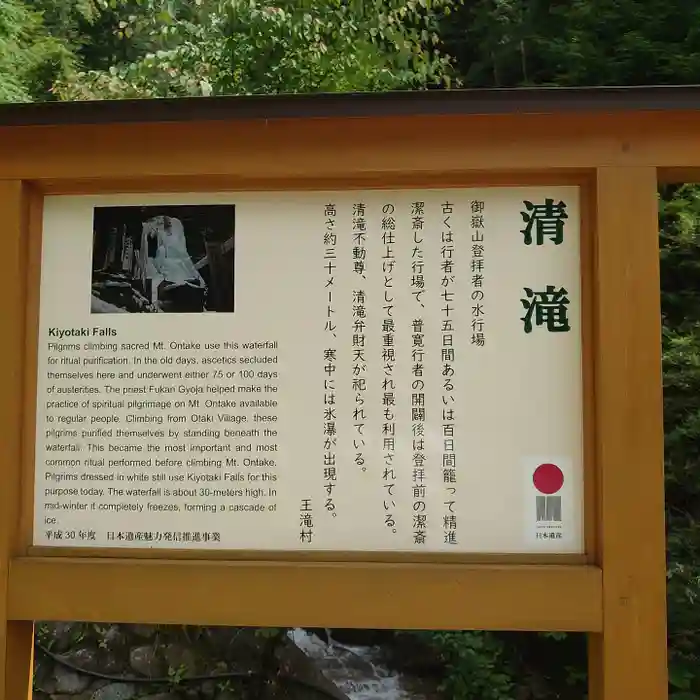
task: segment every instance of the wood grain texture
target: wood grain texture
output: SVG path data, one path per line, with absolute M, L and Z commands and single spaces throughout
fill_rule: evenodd
M 597 172 L 596 273 L 597 277 L 596 316 L 595 390 L 597 421 L 597 538 L 596 562 L 603 570 L 603 633 L 591 636 L 590 653 L 591 700 L 614 700 L 621 698 L 639 700 L 660 700 L 667 697 L 665 540 L 661 353 L 657 184 L 655 168 L 603 167 Z
M 696 113 L 671 111 L 588 114 L 525 114 L 247 120 L 231 122 L 210 122 L 0 127 L 0 178 L 15 178 L 50 183 L 91 182 L 94 188 L 101 181 L 113 180 L 173 178 L 225 178 L 242 183 L 264 179 L 344 178 L 427 173 L 455 173 L 595 168 L 601 166 L 637 166 L 660 167 L 671 177 L 674 168 L 695 168 L 700 161 L 700 140 Z
M 27 188 L 19 181 L 0 181 L 0 211 L 2 215 L 3 261 L 3 291 L 0 295 L 0 317 L 3 323 L 3 336 L 0 342 L 0 458 L 0 586 L 0 700 L 11 700 L 28 697 L 31 691 L 30 674 L 32 659 L 31 622 L 8 622 L 7 599 L 9 583 L 9 562 L 18 552 L 17 546 L 22 472 L 22 422 L 24 350 L 26 294 L 26 230 L 29 213 L 29 200 Z
M 25 326 L 23 356 L 24 362 L 22 375 L 24 396 L 22 416 L 22 429 L 24 438 L 22 442 L 22 457 L 21 504 L 19 516 L 19 526 L 16 536 L 16 546 L 17 554 L 25 555 L 32 543 L 35 473 L 36 416 L 37 410 L 36 403 L 40 280 L 41 276 L 41 254 L 43 215 L 43 195 L 35 189 L 27 189 L 28 219 L 25 234 L 26 265 L 25 269 L 26 289 L 24 313 Z
M 331 563 L 149 561 L 114 559 L 56 559 L 22 558 L 12 561 L 9 612 L 12 619 L 39 619 L 248 626 L 303 626 L 404 629 L 485 629 L 594 631 L 601 629 L 601 573 L 596 567 L 570 566 L 497 566 Z M 51 580 L 50 595 L 45 586 Z

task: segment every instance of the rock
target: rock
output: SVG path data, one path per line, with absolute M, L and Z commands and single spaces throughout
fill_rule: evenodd
M 165 648 L 164 657 L 169 670 L 180 672 L 181 677 L 189 677 L 197 675 L 197 658 L 192 650 L 182 645 L 176 644 L 170 644 Z
M 216 696 L 216 700 L 238 700 L 238 696 L 237 696 L 231 691 L 225 690 L 218 695 Z
M 129 662 L 129 639 L 123 628 L 118 625 L 110 625 L 100 630 L 100 636 L 97 643 L 98 647 L 97 654 L 97 664 L 101 672 L 114 676 L 120 676 L 130 673 L 128 666 Z
M 129 656 L 129 662 L 132 669 L 137 673 L 148 678 L 161 678 L 165 676 L 167 672 L 164 662 L 158 655 L 152 646 L 140 646 L 132 649 Z
M 423 638 L 411 633 L 397 632 L 390 643 L 385 644 L 382 649 L 384 658 L 392 668 L 417 676 L 440 676 L 444 674 L 444 663 L 435 647 L 428 644 Z
M 207 700 L 215 698 L 218 690 L 217 682 L 213 680 L 203 681 L 200 687 L 200 692 L 203 698 L 207 699 Z
M 133 624 L 128 626 L 127 633 L 131 632 L 138 637 L 145 639 L 150 639 L 154 637 L 158 631 L 158 627 L 156 625 L 138 624 Z
M 41 656 L 36 659 L 34 669 L 34 685 L 42 695 L 35 694 L 34 700 L 47 700 L 49 695 L 56 691 L 56 683 L 54 671 L 54 665 L 53 661 L 47 658 Z
M 56 692 L 56 681 L 55 677 L 49 677 L 44 680 L 40 685 L 41 689 L 45 694 L 50 695 Z
M 91 692 L 86 692 L 78 695 L 72 694 L 54 694 L 50 696 L 51 700 L 89 700 L 93 697 Z M 36 700 L 36 698 L 33 699 Z
M 114 676 L 130 675 L 128 659 L 128 650 L 112 651 L 108 649 L 101 649 L 98 654 L 98 661 L 101 674 L 102 673 Z
M 141 700 L 180 700 L 176 694 L 169 692 L 161 692 L 163 693 L 158 693 L 154 695 L 150 695 L 142 697 Z
M 90 687 L 93 692 L 105 686 L 110 684 L 112 681 L 107 680 L 103 679 L 94 679 Z
M 99 661 L 97 652 L 95 650 L 85 647 L 74 649 L 64 655 L 66 660 L 79 669 L 84 669 L 88 671 L 92 671 L 101 672 L 101 667 Z
M 47 631 L 53 642 L 51 649 L 56 653 L 64 653 L 75 644 L 81 640 L 83 635 L 82 623 L 72 622 L 58 622 L 47 625 Z
M 123 675 L 130 672 L 128 668 L 129 660 L 129 640 L 127 635 L 123 629 L 118 625 L 111 625 L 104 629 L 98 643 L 98 662 L 101 673 L 117 676 Z
M 75 695 L 83 692 L 90 684 L 91 678 L 85 675 L 80 674 L 64 667 L 56 663 L 54 670 L 54 675 L 56 682 L 56 688 L 55 692 L 58 694 Z
M 338 700 L 348 700 L 348 696 L 344 693 L 318 669 L 313 660 L 308 657 L 291 639 L 286 638 L 277 650 L 277 658 L 283 674 L 303 684 L 318 688 L 320 692 L 329 697 Z
M 381 630 L 354 629 L 336 628 L 329 629 L 313 628 L 305 628 L 310 632 L 315 634 L 326 643 L 337 642 L 344 645 L 353 646 L 375 646 L 391 640 L 392 633 L 387 631 Z
M 232 670 L 247 670 L 259 666 L 260 656 L 266 642 L 265 638 L 257 634 L 255 629 L 250 629 L 214 627 L 206 631 L 213 658 L 225 659 L 229 660 Z
M 126 683 L 114 683 L 105 686 L 94 692 L 90 700 L 133 700 L 137 694 L 134 685 Z
M 113 650 L 123 648 L 128 645 L 128 641 L 127 636 L 123 630 L 117 625 L 111 625 L 104 633 L 102 636 L 102 642 L 106 648 Z

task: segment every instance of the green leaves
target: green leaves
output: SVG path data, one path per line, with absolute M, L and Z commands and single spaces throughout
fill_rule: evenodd
M 700 10 L 693 0 L 573 0 L 555 3 L 542 0 L 475 0 L 443 23 L 443 33 L 448 49 L 458 62 L 466 82 L 471 85 L 507 87 L 529 85 L 575 86 L 579 85 L 694 84 L 700 75 Z
M 497 636 L 487 633 L 475 631 L 454 632 L 450 631 L 414 633 L 437 652 L 445 667 L 443 679 L 440 689 L 446 698 L 453 700 L 512 700 L 515 684 L 513 675 L 509 665 L 503 641 Z
M 673 700 L 700 700 L 700 676 L 697 669 L 700 656 L 700 522 L 700 359 L 700 299 L 697 292 L 700 282 L 700 186 L 688 184 L 662 187 L 659 203 L 661 258 L 661 286 L 663 329 L 664 395 L 666 494 L 668 533 L 667 545 L 668 555 L 667 575 L 670 679 Z
M 0 0 L 0 102 L 25 102 L 50 96 L 49 87 L 54 77 L 68 69 L 72 65 L 73 56 L 66 43 L 60 39 L 51 37 L 45 25 L 41 13 L 32 10 L 20 0 Z
M 123 58 L 112 63 L 113 71 L 97 70 L 76 73 L 57 87 L 62 99 L 81 99 L 111 96 L 123 89 L 124 95 L 165 96 L 307 92 L 359 91 L 420 88 L 454 82 L 449 58 L 432 50 L 436 41 L 437 9 L 458 4 L 458 0 L 408 1 L 368 0 L 352 3 L 336 0 L 285 2 L 265 5 L 247 0 L 202 0 L 197 4 L 182 0 L 141 0 L 137 17 L 124 17 L 134 0 L 122 0 L 117 9 L 116 33 L 123 44 Z

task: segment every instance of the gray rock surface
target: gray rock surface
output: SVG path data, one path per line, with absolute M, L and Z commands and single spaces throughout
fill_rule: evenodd
M 136 696 L 136 690 L 133 684 L 121 683 L 115 683 L 104 686 L 93 693 L 91 700 L 133 700 Z
M 150 645 L 143 645 L 131 649 L 129 656 L 129 664 L 131 668 L 135 673 L 148 678 L 162 678 L 166 676 L 167 672 L 167 667 L 157 649 Z
M 91 680 L 88 676 L 77 673 L 58 664 L 56 664 L 54 671 L 56 683 L 56 694 L 75 695 L 79 694 L 86 690 L 90 684 Z
M 42 646 L 75 668 L 65 666 L 50 655 L 38 653 L 35 665 L 35 690 L 33 700 L 241 700 L 250 681 L 241 683 L 240 677 L 260 668 L 261 656 L 268 641 L 267 637 L 247 628 L 212 628 L 152 625 L 73 623 L 37 623 Z M 269 686 L 269 700 L 289 700 L 304 697 L 304 683 L 320 688 L 336 700 L 348 700 L 347 696 L 323 675 L 312 660 L 287 637 L 277 650 L 276 662 L 282 675 L 300 680 L 302 685 L 281 683 Z M 195 676 L 202 679 L 190 682 L 180 682 Z M 160 679 L 161 683 L 150 683 L 149 679 Z M 269 673 L 275 674 L 274 663 Z

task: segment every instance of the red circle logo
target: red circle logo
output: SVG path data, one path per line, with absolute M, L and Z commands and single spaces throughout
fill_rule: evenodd
M 543 494 L 550 495 L 557 493 L 562 488 L 564 481 L 564 476 L 562 471 L 556 464 L 546 463 L 538 466 L 533 474 L 533 483 L 536 489 Z

